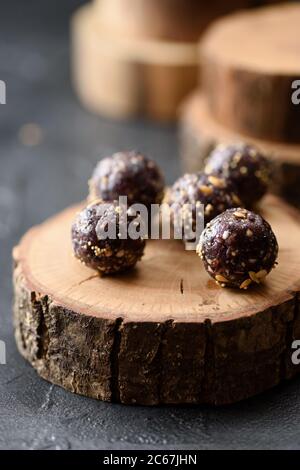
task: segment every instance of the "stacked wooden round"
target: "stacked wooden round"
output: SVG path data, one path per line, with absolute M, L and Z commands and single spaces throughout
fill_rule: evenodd
M 120 118 L 141 115 L 160 120 L 171 120 L 177 117 L 178 106 L 186 96 L 197 85 L 198 65 L 197 41 L 200 35 L 209 22 L 217 16 L 239 8 L 247 8 L 252 2 L 248 0 L 233 0 L 226 2 L 219 0 L 207 3 L 196 0 L 104 0 L 95 0 L 88 5 L 81 8 L 74 16 L 72 21 L 73 63 L 73 80 L 75 88 L 83 104 L 93 112 Z
M 217 21 L 209 28 L 200 45 L 200 50 L 202 73 L 202 90 L 188 100 L 182 111 L 182 133 L 184 166 L 188 171 L 202 168 L 204 161 L 212 147 L 218 142 L 245 141 L 254 144 L 268 154 L 277 167 L 274 190 L 296 204 L 300 204 L 300 188 L 299 184 L 300 172 L 300 90 L 300 64 L 299 60 L 300 38 L 299 34 L 300 6 L 294 2 L 230 15 Z

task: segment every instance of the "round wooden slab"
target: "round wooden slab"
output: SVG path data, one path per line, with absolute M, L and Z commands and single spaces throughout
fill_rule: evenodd
M 292 102 L 293 89 L 291 84 L 300 77 L 300 62 L 299 58 L 300 42 L 299 26 L 300 20 L 300 5 L 295 2 L 281 5 L 262 8 L 252 11 L 246 11 L 228 16 L 215 22 L 205 35 L 201 47 L 201 54 L 204 92 L 207 96 L 210 110 L 215 119 L 232 129 L 257 138 L 288 142 L 300 142 L 300 106 Z
M 185 171 L 192 172 L 203 169 L 205 161 L 213 147 L 220 143 L 230 143 L 240 141 L 251 143 L 268 155 L 273 164 L 274 170 L 274 182 L 271 190 L 285 198 L 290 202 L 298 206 L 300 205 L 300 145 L 295 145 L 272 142 L 260 139 L 255 139 L 235 131 L 217 122 L 212 116 L 208 109 L 206 101 L 201 93 L 195 93 L 186 102 L 182 109 L 181 118 L 181 141 L 182 145 L 181 154 Z
M 44 378 L 73 392 L 104 400 L 121 402 L 126 404 L 199 403 L 221 404 L 234 402 L 258 393 L 295 374 L 300 368 L 291 364 L 291 341 L 300 336 L 300 314 L 298 306 L 298 293 L 300 289 L 300 215 L 280 200 L 272 196 L 265 199 L 263 214 L 271 223 L 279 241 L 280 249 L 279 266 L 273 271 L 264 284 L 246 292 L 220 288 L 208 277 L 196 252 L 187 252 L 179 240 L 148 241 L 144 258 L 133 271 L 118 276 L 102 278 L 73 258 L 70 237 L 70 225 L 80 206 L 70 208 L 28 232 L 14 250 L 14 281 L 15 293 L 14 320 L 17 345 L 22 354 Z

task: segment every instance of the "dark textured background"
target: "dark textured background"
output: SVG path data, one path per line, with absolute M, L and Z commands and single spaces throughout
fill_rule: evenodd
M 0 306 L 0 339 L 5 340 L 7 347 L 7 365 L 0 365 L 0 449 L 142 449 L 283 448 L 300 448 L 300 379 L 296 379 L 260 396 L 233 406 L 216 409 L 205 407 L 166 407 L 158 408 L 128 407 L 104 403 L 71 394 L 40 379 L 35 372 L 18 354 L 13 337 L 11 314 L 12 293 L 11 284 L 11 249 L 26 229 L 85 196 L 87 187 L 86 181 L 98 157 L 119 149 L 136 147 L 156 158 L 166 174 L 169 183 L 179 174 L 178 155 L 175 129 L 141 122 L 119 123 L 97 118 L 81 109 L 70 87 L 68 20 L 71 11 L 83 2 L 77 0 L 0 0 L 0 78 L 7 82 L 7 106 L 0 105 L 0 245 L 1 249 Z M 20 128 L 31 121 L 41 127 L 43 135 L 41 143 L 33 147 L 25 146 L 20 137 Z

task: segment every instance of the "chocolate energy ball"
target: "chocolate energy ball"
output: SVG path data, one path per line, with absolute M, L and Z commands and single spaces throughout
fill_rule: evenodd
M 139 236 L 135 239 L 130 238 L 128 235 L 126 240 L 121 238 L 123 232 L 128 234 L 129 227 L 132 227 L 134 232 L 138 232 L 139 220 L 135 217 L 130 215 L 126 209 L 120 206 L 115 202 L 111 203 L 105 203 L 98 201 L 89 205 L 78 214 L 72 226 L 71 234 L 74 254 L 81 262 L 87 266 L 97 270 L 103 274 L 111 274 L 123 271 L 134 266 L 141 258 L 143 254 L 145 245 L 145 241 Z M 105 239 L 107 233 L 109 236 Z
M 233 287 L 242 289 L 246 289 L 253 283 L 260 284 L 275 265 L 278 253 L 278 246 L 276 238 L 270 226 L 260 215 L 242 208 L 230 209 L 221 214 L 210 222 L 202 233 L 199 243 L 197 247 L 197 252 L 203 261 L 206 271 L 223 287 Z
M 227 145 L 220 145 L 215 148 L 208 158 L 205 173 L 212 174 L 228 179 L 236 188 L 237 192 L 245 207 L 251 208 L 256 202 L 258 202 L 267 191 L 270 179 L 270 163 L 255 147 L 242 143 Z
M 105 158 L 98 163 L 89 182 L 90 192 L 89 199 L 92 200 L 96 198 L 100 198 L 105 201 L 111 201 L 116 200 L 121 196 L 127 196 L 128 206 L 137 203 L 144 204 L 148 209 L 153 204 L 158 204 L 162 201 L 164 193 L 164 179 L 162 174 L 156 163 L 138 152 L 132 151 L 116 153 L 109 157 Z
M 233 187 L 230 182 L 218 177 L 201 173 L 187 174 L 179 178 L 174 184 L 168 193 L 168 202 L 171 208 L 173 219 L 181 211 L 185 210 L 186 205 L 190 205 L 192 218 L 192 228 L 195 229 L 196 214 L 197 208 L 202 203 L 204 207 L 204 220 L 206 224 L 212 219 L 227 209 L 241 205 L 241 201 L 235 193 Z

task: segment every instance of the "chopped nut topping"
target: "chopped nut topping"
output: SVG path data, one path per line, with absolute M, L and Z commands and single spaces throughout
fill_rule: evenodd
M 223 276 L 224 275 L 217 274 L 215 277 L 215 278 L 218 282 L 225 283 L 229 282 L 228 279 Z
M 247 228 L 246 235 L 248 237 L 252 237 L 253 235 L 253 234 L 252 230 L 248 229 Z
M 257 277 L 256 273 L 252 271 L 248 271 L 250 272 L 248 273 L 252 281 L 258 284 L 260 283 L 260 281 Z
M 207 206 L 205 208 L 205 214 L 208 215 L 214 210 L 212 209 L 214 209 L 212 204 L 207 204 Z
M 234 216 L 238 218 L 245 219 L 247 218 L 247 213 L 245 211 L 239 210 L 234 212 Z
M 240 163 L 238 162 L 240 161 L 242 157 L 242 153 L 239 151 L 237 152 L 236 152 L 233 158 L 233 159 L 236 163 Z
M 267 272 L 266 270 L 260 270 L 260 271 L 256 273 L 256 277 L 259 279 L 262 279 L 266 277 L 268 273 Z
M 246 279 L 245 282 L 244 280 L 240 286 L 240 289 L 247 289 L 251 283 L 253 281 L 250 279 Z
M 124 250 L 121 250 L 116 253 L 116 257 L 119 257 L 117 258 L 122 257 L 123 257 L 125 253 Z
M 204 171 L 206 174 L 210 174 L 211 173 L 213 169 L 212 168 L 209 164 L 207 164 L 204 170 Z
M 228 230 L 224 231 L 224 232 L 222 236 L 222 237 L 225 241 L 229 236 L 230 234 Z
M 249 275 L 252 280 L 258 284 L 266 277 L 267 273 L 267 271 L 265 270 L 260 270 L 260 271 L 256 273 L 252 271 L 249 272 Z
M 219 188 L 225 188 L 226 186 L 225 180 L 212 175 L 208 177 L 209 182 L 214 186 L 218 187 Z
M 240 168 L 240 173 L 244 175 L 245 175 L 249 172 L 248 171 L 247 167 L 243 166 Z
M 200 186 L 200 189 L 203 194 L 207 196 L 212 194 L 213 192 L 213 188 L 205 185 L 201 185 L 203 186 Z

